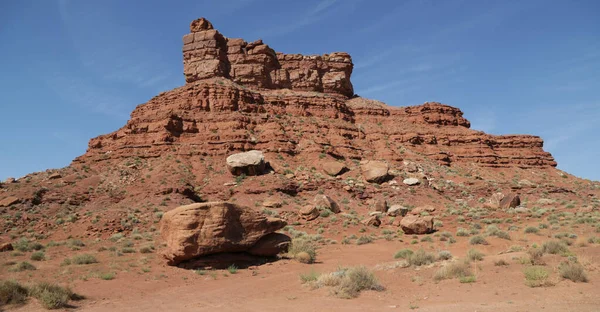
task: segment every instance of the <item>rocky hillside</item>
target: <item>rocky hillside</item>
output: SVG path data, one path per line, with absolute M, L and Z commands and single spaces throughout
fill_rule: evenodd
M 578 179 L 555 169 L 556 163 L 551 154 L 543 150 L 543 139 L 529 135 L 491 135 L 471 129 L 461 110 L 437 102 L 408 107 L 394 107 L 355 95 L 350 79 L 353 67 L 351 55 L 341 52 L 312 56 L 278 53 L 260 40 L 249 43 L 241 39 L 224 37 L 205 18 L 191 22 L 190 33 L 183 37 L 183 66 L 186 82 L 184 86 L 160 94 L 135 109 L 126 125 L 114 132 L 91 139 L 87 152 L 66 168 L 31 174 L 16 180 L 11 178 L 0 185 L 0 208 L 5 216 L 0 222 L 1 233 L 29 231 L 37 235 L 104 235 L 142 227 L 151 228 L 162 213 L 182 204 L 206 201 L 224 200 L 254 207 L 284 206 L 279 215 L 292 221 L 301 218 L 296 213 L 317 195 L 325 193 L 342 204 L 342 210 L 354 210 L 365 215 L 380 201 L 415 206 L 422 204 L 455 205 L 459 202 L 481 205 L 498 192 L 517 192 L 533 200 L 550 193 L 591 206 L 591 200 L 598 197 L 598 184 Z M 265 173 L 257 176 L 233 175 L 226 168 L 226 157 L 249 150 L 261 150 L 267 163 Z

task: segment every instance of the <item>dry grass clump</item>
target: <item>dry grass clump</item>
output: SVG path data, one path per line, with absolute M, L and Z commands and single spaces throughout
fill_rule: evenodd
M 67 307 L 69 300 L 78 300 L 83 299 L 83 297 L 74 293 L 69 289 L 55 284 L 44 282 L 37 283 L 27 287 L 22 285 L 15 281 L 0 281 L 0 306 L 6 304 L 24 304 L 28 297 L 35 297 L 45 309 L 57 309 Z
M 394 256 L 395 259 L 399 259 L 399 258 L 403 259 L 407 259 L 409 257 L 414 253 L 411 249 L 405 248 L 406 249 L 399 250 Z
M 41 282 L 34 285 L 29 288 L 29 295 L 35 298 L 47 309 L 57 309 L 62 308 L 67 306 L 69 300 L 76 300 L 81 298 L 72 292 L 69 288 L 62 287 L 58 285 L 45 282 Z
M 471 245 L 479 245 L 477 244 L 483 245 L 487 245 L 489 244 L 486 239 L 482 236 L 478 235 L 473 237 L 469 241 Z
M 429 264 L 435 262 L 436 258 L 436 256 L 432 253 L 427 252 L 423 249 L 419 249 L 419 250 L 410 255 L 406 260 L 407 260 L 410 265 L 415 266 L 420 266 Z
M 309 240 L 302 238 L 294 238 L 291 243 L 288 249 L 288 256 L 295 259 L 300 262 L 309 264 L 314 262 L 316 259 L 316 248 L 314 244 Z
M 71 259 L 71 263 L 79 265 L 83 265 L 88 264 L 98 263 L 97 258 L 96 260 L 95 256 L 88 254 L 81 254 L 75 256 Z
M 569 250 L 567 246 L 564 242 L 558 241 L 548 241 L 543 243 L 542 248 L 543 253 L 554 254 L 564 254 L 568 252 Z
M 19 282 L 13 281 L 8 280 L 6 281 L 0 281 L 0 306 L 9 304 L 13 305 L 22 304 L 26 301 L 28 293 L 27 289 L 18 283 Z
M 434 276 L 434 280 L 438 281 L 446 279 L 459 278 L 465 278 L 469 276 L 473 276 L 470 263 L 467 261 L 457 262 L 449 263 L 442 267 L 436 272 Z
M 20 272 L 28 270 L 36 270 L 36 267 L 30 263 L 25 261 L 21 262 L 20 262 L 14 265 L 8 269 L 11 272 Z
M 531 266 L 524 269 L 525 280 L 526 278 L 525 284 L 530 287 L 552 286 L 554 285 L 549 279 L 549 273 L 544 266 Z
M 568 262 L 562 262 L 559 266 L 559 271 L 562 278 L 568 279 L 574 282 L 589 282 L 583 266 L 579 263 L 575 262 Z
M 300 276 L 303 283 L 310 283 L 312 287 L 316 288 L 325 287 L 332 287 L 332 294 L 338 297 L 346 299 L 355 298 L 364 290 L 371 290 L 380 291 L 384 290 L 384 287 L 380 285 L 376 277 L 370 270 L 363 266 L 357 266 L 359 267 L 341 268 L 334 272 L 319 275 L 313 272 L 306 274 Z
M 545 261 L 542 258 L 544 254 L 542 248 L 531 248 L 527 250 L 528 257 L 522 257 L 520 260 L 521 264 L 537 265 L 540 266 L 542 265 L 546 265 Z
M 483 260 L 484 256 L 485 255 L 481 252 L 477 250 L 472 248 L 467 253 L 467 258 L 471 261 L 479 261 Z

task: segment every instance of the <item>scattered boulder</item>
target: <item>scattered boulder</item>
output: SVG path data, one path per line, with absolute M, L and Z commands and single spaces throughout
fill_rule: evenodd
M 435 211 L 435 208 L 431 206 L 427 205 L 425 206 L 420 206 L 415 208 L 409 211 L 411 212 L 408 213 L 415 215 L 420 215 L 424 213 L 424 212 L 429 213 L 431 213 Z
M 10 243 L 0 243 L 0 252 L 12 251 L 14 249 L 12 244 Z
M 377 200 L 375 204 L 375 211 L 383 213 L 386 213 L 388 208 L 387 205 L 387 201 L 384 199 L 379 199 L 381 200 Z
M 282 199 L 278 196 L 274 195 L 267 198 L 262 202 L 262 206 L 264 207 L 271 208 L 278 208 L 282 207 L 283 203 Z
M 7 177 L 9 178 L 5 179 L 4 183 L 7 184 L 16 183 L 16 179 L 12 177 Z
M 341 211 L 338 204 L 332 199 L 329 196 L 320 194 L 315 196 L 313 200 L 313 205 L 318 208 L 325 208 L 330 210 L 335 213 L 337 213 L 341 212 Z
M 416 178 L 408 178 L 403 180 L 403 183 L 407 185 L 412 186 L 420 184 L 420 180 Z
M 519 195 L 512 193 L 503 197 L 499 204 L 499 208 L 503 209 L 514 208 L 520 205 L 520 199 Z
M 427 234 L 433 231 L 433 216 L 420 216 L 412 214 L 409 214 L 400 220 L 400 225 L 405 234 Z
M 409 209 L 408 208 L 401 205 L 396 204 L 391 206 L 390 207 L 387 212 L 387 215 L 393 217 L 400 216 L 404 216 L 408 213 Z
M 361 221 L 362 224 L 369 226 L 379 227 L 381 225 L 381 221 L 378 216 L 379 215 L 373 215 Z
M 50 174 L 48 178 L 51 179 L 58 179 L 62 177 L 63 176 L 59 173 L 57 172 L 53 172 L 55 173 Z
M 376 183 L 381 183 L 386 181 L 389 177 L 388 173 L 389 169 L 389 165 L 385 162 L 381 161 L 366 160 L 360 162 L 361 168 L 361 172 L 363 176 L 367 182 Z
M 500 207 L 500 203 L 503 198 L 504 198 L 504 194 L 500 192 L 492 194 L 492 195 L 484 205 L 484 207 L 490 208 L 492 209 L 496 209 Z
M 227 166 L 229 170 L 233 175 L 238 176 L 244 174 L 249 176 L 260 175 L 265 171 L 266 165 L 263 153 L 261 151 L 253 150 L 247 152 L 239 153 L 231 155 L 226 159 Z
M 404 169 L 405 171 L 410 173 L 414 173 L 418 172 L 420 168 L 419 167 L 416 163 L 408 161 L 404 161 L 403 163 L 404 165 Z
M 6 207 L 10 206 L 19 202 L 20 200 L 19 198 L 12 196 L 10 196 L 0 200 L 0 207 Z
M 289 246 L 291 242 L 290 237 L 284 234 L 278 233 L 270 233 L 261 238 L 254 246 L 247 250 L 247 252 L 253 255 L 258 256 L 270 257 L 278 255 L 278 254 L 287 252 Z
M 334 161 L 329 161 L 322 164 L 322 168 L 325 173 L 331 176 L 336 176 L 341 174 L 345 172 L 348 168 L 343 163 Z
M 226 202 L 209 202 L 207 203 L 197 203 L 178 207 L 165 213 L 160 222 L 160 229 L 161 235 L 167 245 L 164 255 L 170 265 L 176 265 L 181 262 L 205 255 L 220 253 L 246 251 L 256 244 L 263 237 L 284 227 L 287 223 L 281 219 L 267 218 L 258 211 Z
M 320 213 L 318 209 L 315 206 L 311 205 L 307 205 L 300 209 L 299 213 L 300 217 L 308 221 L 314 220 L 315 219 L 319 217 Z

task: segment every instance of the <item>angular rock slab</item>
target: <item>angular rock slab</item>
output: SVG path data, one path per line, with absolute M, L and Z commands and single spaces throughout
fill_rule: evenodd
M 348 169 L 347 168 L 344 163 L 342 163 L 334 161 L 330 161 L 322 164 L 322 168 L 325 173 L 331 176 L 336 176 L 341 174 Z
M 401 220 L 400 225 L 405 234 L 427 234 L 433 231 L 433 216 L 420 216 L 409 214 Z
M 389 175 L 388 176 L 389 166 L 386 162 L 380 161 L 376 161 L 368 160 L 366 161 L 361 161 L 360 166 L 361 164 L 361 172 L 363 176 L 367 182 L 377 183 L 381 183 L 388 179 Z
M 160 229 L 161 235 L 167 245 L 166 250 L 162 253 L 170 265 L 176 265 L 183 261 L 195 258 L 199 256 L 228 252 L 239 252 L 246 251 L 252 247 L 263 237 L 284 227 L 287 223 L 281 219 L 267 218 L 259 212 L 252 209 L 225 202 L 210 202 L 208 203 L 197 203 L 178 207 L 165 213 L 160 222 Z
M 503 209 L 514 208 L 520 205 L 520 199 L 519 195 L 511 193 L 505 196 L 502 199 L 499 204 L 499 208 Z
M 239 153 L 231 155 L 226 159 L 227 166 L 230 172 L 234 175 L 238 176 L 244 174 L 249 176 L 260 175 L 265 171 L 266 165 L 262 151 L 253 150 L 247 152 Z
M 316 207 L 325 208 L 335 213 L 339 213 L 342 211 L 341 210 L 338 204 L 332 199 L 329 196 L 320 194 L 315 196 L 313 200 L 313 205 Z

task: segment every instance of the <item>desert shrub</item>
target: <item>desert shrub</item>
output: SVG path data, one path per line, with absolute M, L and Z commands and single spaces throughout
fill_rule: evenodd
M 458 228 L 456 234 L 456 236 L 463 237 L 469 236 L 470 235 L 468 230 L 467 230 L 463 228 Z
M 123 238 L 125 236 L 121 233 L 118 233 L 114 234 L 109 238 L 112 242 L 116 242 Z
M 42 251 L 37 251 L 33 253 L 32 254 L 30 258 L 30 259 L 34 261 L 41 261 L 45 259 L 45 253 Z
M 525 280 L 526 278 L 525 284 L 530 287 L 552 286 L 552 283 L 548 280 L 549 276 L 549 272 L 542 266 L 531 266 L 524 269 Z
M 402 259 L 406 259 L 414 253 L 412 250 L 406 248 L 406 249 L 399 250 L 394 256 L 395 259 L 402 258 Z
M 115 278 L 115 273 L 109 272 L 107 273 L 103 273 L 98 276 L 103 280 L 111 280 Z
M 238 272 L 238 268 L 235 264 L 231 264 L 233 265 L 230 265 L 227 269 L 230 274 L 236 274 Z
M 545 263 L 542 258 L 544 253 L 544 251 L 540 248 L 530 248 L 527 252 L 529 257 L 528 262 L 533 265 L 545 265 Z
M 421 249 L 419 249 L 408 257 L 407 260 L 410 265 L 415 266 L 420 266 L 429 264 L 434 262 L 436 257 L 433 253 L 426 252 L 425 250 Z
M 443 250 L 438 253 L 438 259 L 441 260 L 449 260 L 453 258 L 452 254 L 449 251 Z
M 340 280 L 338 285 L 333 290 L 334 294 L 339 297 L 348 299 L 357 297 L 362 290 L 373 290 L 380 291 L 384 289 L 379 283 L 374 274 L 364 266 L 359 266 L 342 270 L 334 273 L 340 275 Z
M 125 247 L 121 249 L 121 252 L 124 253 L 136 253 L 136 250 L 134 248 L 130 247 Z
M 476 281 L 476 276 L 474 275 L 470 275 L 468 276 L 464 276 L 459 278 L 460 283 L 472 283 Z
M 426 236 L 420 239 L 422 240 L 419 241 L 424 242 L 433 242 L 433 240 L 431 236 Z
M 479 261 L 483 260 L 484 256 L 485 255 L 481 252 L 477 250 L 472 248 L 473 249 L 468 250 L 467 254 L 467 258 L 472 261 Z
M 568 279 L 574 282 L 589 282 L 583 266 L 576 262 L 567 261 L 569 262 L 562 262 L 559 266 L 559 271 L 562 278 Z
M 303 263 L 313 263 L 316 258 L 316 248 L 313 242 L 305 238 L 293 238 L 288 250 L 288 255 L 294 258 Z
M 500 259 L 494 262 L 495 267 L 496 266 L 507 266 L 510 264 L 503 259 Z
M 73 239 L 69 239 L 67 242 L 67 246 L 68 246 L 73 249 L 74 248 L 76 249 L 80 247 L 84 247 L 85 245 L 86 244 L 82 242 L 84 241 Z
M 10 304 L 24 304 L 27 298 L 28 292 L 26 288 L 15 281 L 5 280 L 7 281 L 0 281 L 0 306 Z
M 371 237 L 367 235 L 362 235 L 356 240 L 356 244 L 359 245 L 367 244 L 372 242 L 373 241 L 372 237 Z
M 31 242 L 26 238 L 21 238 L 13 244 L 14 249 L 21 252 L 25 252 L 35 250 L 40 250 L 44 248 L 44 247 L 41 243 L 37 242 Z
M 139 252 L 142 253 L 152 253 L 154 249 L 154 247 L 152 246 L 145 246 L 141 248 L 140 248 Z
M 542 249 L 544 253 L 555 254 L 561 254 L 566 253 L 569 251 L 567 245 L 566 246 L 563 242 L 557 241 L 547 241 L 549 242 L 544 242 L 542 246 Z
M 536 227 L 531 226 L 527 227 L 524 231 L 525 233 L 532 234 L 537 234 L 539 231 L 540 230 Z
M 469 242 L 472 245 L 479 245 L 477 244 L 483 245 L 487 245 L 489 244 L 485 238 L 479 235 L 472 237 Z
M 68 288 L 62 287 L 55 284 L 45 282 L 41 282 L 34 285 L 29 289 L 29 295 L 35 298 L 47 309 L 56 309 L 66 307 L 69 300 L 73 299 L 76 295 Z
M 24 261 L 13 265 L 10 269 L 9 267 L 9 271 L 14 272 L 20 272 L 28 270 L 36 270 L 36 267 L 28 262 Z
M 309 273 L 301 273 L 300 275 L 300 279 L 302 283 L 307 283 L 317 281 L 318 277 L 319 279 L 319 275 L 318 273 L 314 271 L 310 271 Z
M 470 268 L 470 264 L 466 261 L 461 262 L 457 262 L 449 263 L 439 269 L 434 275 L 434 280 L 438 281 L 446 279 L 459 278 L 467 277 L 473 275 Z
M 95 256 L 88 254 L 82 254 L 72 257 L 71 262 L 71 263 L 81 265 L 89 264 L 98 263 L 97 258 L 96 260 Z

